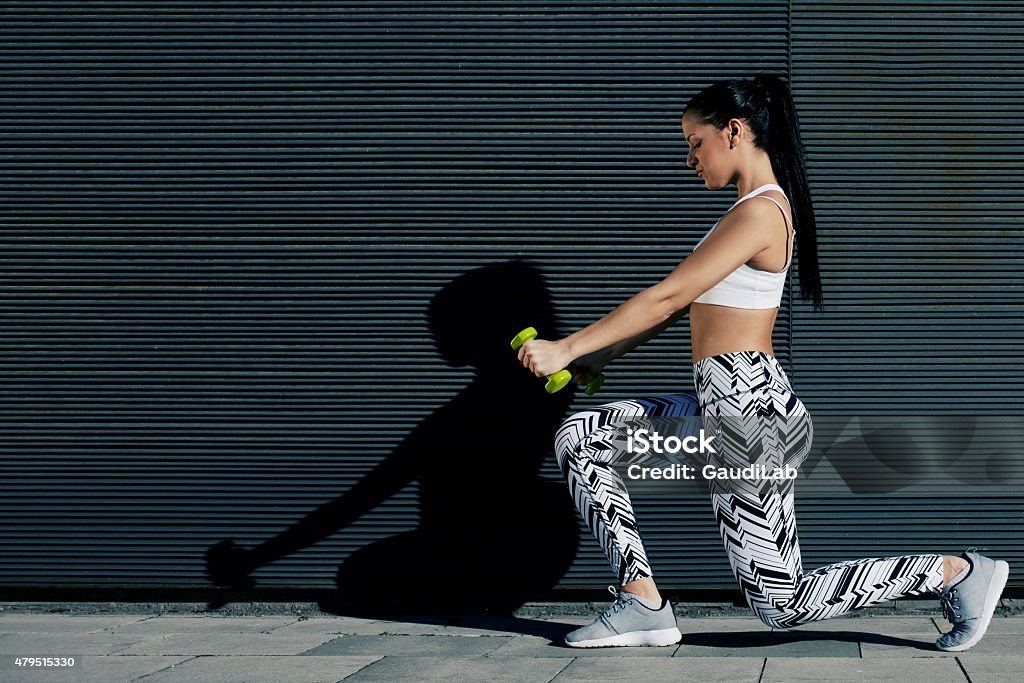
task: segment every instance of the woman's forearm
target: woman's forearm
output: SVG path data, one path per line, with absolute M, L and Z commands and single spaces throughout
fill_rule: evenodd
M 679 311 L 675 309 L 671 300 L 663 297 L 651 287 L 642 291 L 619 306 L 601 319 L 562 340 L 574 358 L 627 341 L 644 334 L 656 327 L 662 328 L 650 335 L 653 336 L 662 330 Z M 639 339 L 638 344 L 650 337 Z M 629 351 L 630 346 L 621 352 Z
M 635 336 L 612 345 L 607 351 L 608 355 L 611 360 L 621 357 L 639 346 L 659 335 L 688 313 L 689 305 L 685 308 L 677 311 L 664 321 Z

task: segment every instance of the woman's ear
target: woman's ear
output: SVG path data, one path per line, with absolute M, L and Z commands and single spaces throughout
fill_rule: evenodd
M 742 136 L 743 127 L 742 123 L 736 119 L 732 119 L 728 124 L 729 134 L 729 146 L 732 150 L 739 142 L 741 134 Z

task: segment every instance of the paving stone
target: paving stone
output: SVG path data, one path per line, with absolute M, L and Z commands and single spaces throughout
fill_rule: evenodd
M 442 681 L 497 681 L 513 683 L 535 683 L 552 680 L 570 661 L 559 658 L 523 658 L 512 665 L 505 659 L 486 657 L 467 657 L 463 658 L 412 656 L 388 656 L 345 679 L 346 683 L 354 681 L 389 681 L 393 682 Z
M 76 666 L 68 669 L 34 669 L 12 668 L 10 655 L 0 655 L 0 681 L 16 681 L 20 683 L 61 683 L 66 680 L 76 683 L 110 683 L 114 681 L 130 681 L 188 660 L 190 657 L 176 656 L 158 656 L 84 655 L 76 658 Z
M 301 653 L 306 656 L 313 655 L 390 655 L 413 656 L 444 656 L 455 657 L 474 656 L 489 653 L 512 639 L 511 637 L 490 636 L 482 637 L 449 636 L 443 635 L 412 636 L 394 635 L 396 636 L 341 636 Z
M 842 617 L 804 624 L 784 631 L 792 633 L 811 632 L 844 632 L 889 635 L 911 635 L 928 636 L 933 640 L 940 634 L 932 618 L 923 617 Z
M 101 655 L 112 654 L 123 651 L 144 640 L 145 636 L 129 635 L 120 635 L 107 632 L 86 634 L 74 633 L 20 633 L 14 634 L 4 633 L 0 634 L 0 654 L 15 654 L 49 656 L 89 655 Z M 160 653 L 142 653 L 146 654 L 162 654 Z
M 1017 681 L 1024 670 L 1024 616 L 995 616 L 982 642 L 967 653 L 944 653 L 934 648 L 934 639 L 949 625 L 940 617 L 856 615 L 810 624 L 790 630 L 772 631 L 751 616 L 679 617 L 682 645 L 663 648 L 566 648 L 560 641 L 565 632 L 592 621 L 593 614 L 545 614 L 543 618 L 465 617 L 409 617 L 381 620 L 326 616 L 300 620 L 299 615 L 236 617 L 190 614 L 108 614 L 106 605 L 103 614 L 0 613 L 0 657 L 0 682 L 71 681 L 87 683 L 130 680 L 237 681 L 269 680 L 294 682 L 329 680 L 493 680 L 510 681 L 597 680 L 674 681 L 679 680 L 754 681 L 763 666 L 764 681 L 889 680 L 941 682 L 966 680 L 961 663 L 972 681 Z M 74 670 L 11 671 L 14 654 L 73 656 L 82 660 Z
M 1006 617 L 994 616 L 990 621 L 985 637 L 986 638 L 991 634 L 1017 634 L 1024 635 L 1024 618 L 1016 617 Z M 943 618 L 939 617 L 933 620 L 940 632 L 945 633 L 952 629 L 952 625 Z
M 862 657 L 867 658 L 917 657 L 957 657 L 965 653 L 947 652 L 936 649 L 933 639 L 923 640 L 915 647 L 908 647 L 899 643 L 873 642 L 862 642 L 861 647 Z M 1018 635 L 996 634 L 988 634 L 968 652 L 989 654 L 1017 652 L 1024 648 L 1024 637 Z
M 259 633 L 247 634 L 229 633 L 225 634 L 209 633 L 175 633 L 162 636 L 154 634 L 122 650 L 118 654 L 209 655 L 294 655 L 302 653 L 323 643 L 339 637 L 331 634 L 304 633 L 288 634 L 267 634 Z
M 561 638 L 566 633 L 579 627 L 569 621 L 511 618 L 475 617 L 466 617 L 450 624 L 438 623 L 416 623 L 382 620 L 376 623 L 383 633 L 401 635 L 427 635 L 474 636 L 503 636 L 534 635 L 552 638 Z M 589 623 L 593 620 L 588 620 L 583 623 Z
M 565 646 L 561 639 L 555 640 L 544 637 L 523 635 L 512 639 L 504 645 L 490 653 L 491 657 L 515 658 L 518 662 L 519 658 L 540 657 L 572 658 L 579 657 L 669 657 L 676 650 L 676 645 L 661 647 L 621 647 L 599 648 L 572 648 Z
M 958 654 L 960 662 L 973 683 L 1005 683 L 1009 680 L 1019 680 L 1024 669 L 1024 655 L 1008 654 L 1002 654 L 986 655 L 982 653 L 977 653 L 973 650 Z
M 276 634 L 293 633 L 320 633 L 336 635 L 380 635 L 388 632 L 388 628 L 393 622 L 356 618 L 352 617 L 322 618 L 319 617 L 299 620 L 274 628 L 272 632 Z
M 674 656 L 680 657 L 860 657 L 857 637 L 842 633 L 797 632 L 756 632 L 738 631 L 723 633 L 698 633 L 684 634 L 680 645 Z
M 986 638 L 991 634 L 1011 634 L 1024 635 L 1024 618 L 993 617 L 986 632 Z M 1020 642 L 1024 647 L 1024 638 Z
M 318 657 L 270 656 L 202 656 L 188 660 L 184 663 L 145 678 L 145 683 L 164 681 L 215 681 L 219 683 L 280 683 L 284 681 L 291 683 L 334 683 L 355 673 L 379 660 L 378 656 L 324 656 Z
M 142 621 L 148 617 L 138 615 L 132 616 L 102 616 L 80 615 L 38 614 L 5 614 L 0 617 L 0 632 L 9 633 L 71 633 L 75 632 L 83 634 L 97 632 Z
M 773 630 L 758 619 L 750 618 L 722 617 L 711 617 L 707 618 L 680 618 L 676 620 L 680 630 L 684 635 L 688 633 L 725 633 L 744 632 L 759 635 L 768 634 Z
M 803 659 L 769 658 L 765 666 L 761 683 L 788 683 L 792 681 L 927 681 L 931 683 L 946 683 L 968 680 L 954 659 L 905 659 L 875 660 L 838 658 Z
M 146 635 L 160 633 L 164 634 L 181 633 L 252 634 L 270 631 L 297 622 L 296 618 L 288 617 L 264 618 L 260 617 L 242 618 L 231 618 L 208 616 L 185 617 L 175 616 L 158 616 L 119 626 L 115 631 L 118 633 Z
M 564 681 L 710 681 L 725 683 L 758 683 L 764 660 L 754 658 L 724 659 L 693 659 L 634 657 L 601 658 L 580 658 L 575 660 L 553 679 L 556 683 Z

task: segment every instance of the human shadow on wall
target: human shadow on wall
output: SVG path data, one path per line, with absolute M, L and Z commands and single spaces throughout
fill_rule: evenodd
M 252 571 L 313 544 L 346 527 L 415 480 L 419 482 L 420 523 L 416 529 L 367 545 L 347 558 L 337 571 L 338 594 L 320 605 L 325 612 L 373 617 L 394 614 L 471 614 L 510 615 L 518 606 L 549 591 L 572 565 L 579 539 L 575 511 L 564 483 L 540 477 L 540 466 L 552 453 L 554 431 L 565 417 L 574 389 L 570 387 L 550 396 L 543 389 L 543 381 L 522 368 L 508 342 L 520 329 L 532 325 L 549 338 L 555 329 L 554 311 L 542 273 L 528 263 L 517 260 L 470 270 L 444 287 L 431 301 L 427 318 L 437 351 L 450 367 L 472 366 L 476 376 L 455 398 L 419 423 L 387 458 L 349 490 L 274 537 L 253 548 L 244 548 L 227 539 L 206 551 L 207 574 L 215 584 L 243 588 L 253 588 Z

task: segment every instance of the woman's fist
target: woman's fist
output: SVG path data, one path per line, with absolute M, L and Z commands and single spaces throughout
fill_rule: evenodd
M 562 342 L 555 342 L 538 339 L 525 342 L 518 350 L 518 357 L 522 365 L 538 377 L 544 377 L 556 373 L 565 368 L 573 360 Z

